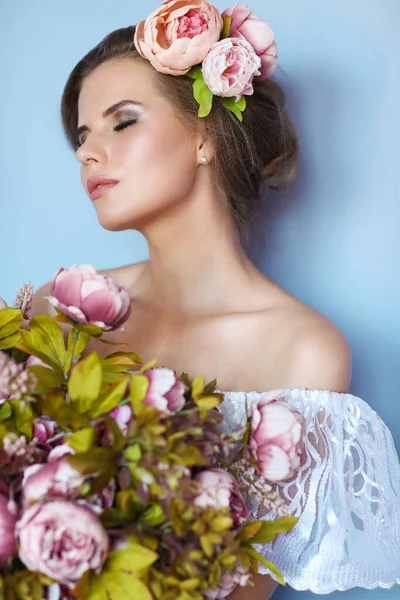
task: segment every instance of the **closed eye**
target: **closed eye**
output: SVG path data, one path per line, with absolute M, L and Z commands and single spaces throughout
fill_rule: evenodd
M 137 121 L 137 119 L 130 119 L 125 121 L 124 121 L 114 126 L 113 130 L 116 131 L 120 131 L 136 123 Z

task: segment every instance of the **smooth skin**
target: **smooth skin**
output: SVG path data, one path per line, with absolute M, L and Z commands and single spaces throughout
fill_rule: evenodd
M 107 334 L 108 339 L 127 343 L 125 349 L 137 352 L 144 361 L 157 358 L 157 366 L 167 366 L 179 373 L 186 372 L 192 377 L 201 373 L 207 381 L 217 377 L 218 388 L 227 391 L 266 391 L 278 388 L 308 388 L 348 392 L 351 375 L 351 353 L 344 335 L 330 320 L 274 283 L 253 265 L 242 249 L 235 223 L 229 208 L 212 182 L 213 145 L 204 135 L 201 120 L 197 133 L 190 132 L 181 121 L 175 109 L 156 89 L 153 69 L 141 61 L 126 58 L 104 63 L 85 79 L 79 99 L 80 146 L 75 154 L 81 166 L 81 179 L 85 190 L 87 178 L 100 175 L 118 179 L 120 183 L 93 203 L 99 223 L 105 228 L 113 231 L 136 229 L 146 237 L 149 250 L 149 260 L 103 271 L 127 289 L 132 299 L 132 313 L 124 331 Z M 256 575 L 254 588 L 238 588 L 229 596 L 229 600 L 268 600 L 278 584 L 268 576 Z M 43 297 L 50 292 L 48 283 L 36 292 L 33 309 L 35 314 L 54 311 Z M 109 352 L 109 346 L 96 340 L 89 347 L 103 355 Z M 127 105 L 105 116 L 104 111 L 124 100 L 141 103 Z

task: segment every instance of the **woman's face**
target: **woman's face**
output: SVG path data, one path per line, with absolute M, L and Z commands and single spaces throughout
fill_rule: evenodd
M 171 105 L 156 89 L 150 67 L 138 60 L 123 59 L 118 61 L 107 62 L 98 67 L 84 80 L 78 103 L 78 127 L 80 143 L 76 155 L 81 164 L 81 177 L 83 185 L 89 196 L 90 178 L 105 177 L 120 181 L 116 186 L 99 188 L 92 199 L 100 223 L 104 228 L 115 231 L 133 228 L 139 230 L 153 220 L 167 214 L 189 198 L 194 187 L 201 156 L 199 137 L 190 132 L 180 121 Z

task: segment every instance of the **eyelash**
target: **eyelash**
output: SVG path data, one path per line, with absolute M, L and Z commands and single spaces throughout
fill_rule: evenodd
M 136 123 L 137 123 L 138 119 L 133 118 L 119 123 L 113 127 L 113 131 L 119 132 Z M 80 142 L 80 146 L 83 145 L 86 140 L 85 139 Z
M 137 121 L 137 119 L 129 119 L 129 120 L 121 122 L 114 126 L 113 130 L 116 131 L 120 131 L 136 123 Z

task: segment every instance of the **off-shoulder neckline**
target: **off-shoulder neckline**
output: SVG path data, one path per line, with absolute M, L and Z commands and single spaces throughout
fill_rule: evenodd
M 309 388 L 304 387 L 300 388 L 279 388 L 267 390 L 261 392 L 254 390 L 227 390 L 215 389 L 215 393 L 220 393 L 225 396 L 231 394 L 235 394 L 258 395 L 260 396 L 274 391 L 278 391 L 282 393 L 308 392 L 313 393 L 323 393 L 336 394 L 341 396 L 352 395 L 351 391 L 345 392 L 340 392 L 333 390 L 322 389 L 316 388 Z

